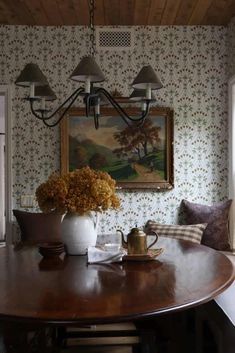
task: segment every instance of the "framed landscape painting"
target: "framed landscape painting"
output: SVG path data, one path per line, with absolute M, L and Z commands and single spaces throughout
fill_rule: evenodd
M 127 126 L 113 108 L 106 108 L 102 110 L 102 116 L 100 117 L 99 130 L 95 129 L 92 117 L 86 118 L 84 109 L 76 108 L 70 110 L 69 115 L 62 121 L 61 128 L 61 172 L 64 173 L 87 165 L 94 169 L 108 172 L 117 182 L 118 187 L 125 189 L 150 189 L 165 190 L 173 188 L 173 113 L 172 109 L 155 107 L 150 110 L 150 113 L 142 127 L 131 126 Z M 138 116 L 139 110 L 135 108 L 126 108 L 129 115 Z

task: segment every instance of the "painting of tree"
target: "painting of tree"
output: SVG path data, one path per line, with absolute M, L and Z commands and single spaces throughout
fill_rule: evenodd
M 120 186 L 124 186 L 128 188 L 159 187 L 172 187 L 173 183 L 173 165 L 172 161 L 173 157 L 172 145 L 173 135 L 173 114 L 169 109 L 159 108 L 152 108 L 151 114 L 146 119 L 142 126 L 138 126 L 134 123 L 129 127 L 116 115 L 114 110 L 106 108 L 105 113 L 100 119 L 100 126 L 98 130 L 94 129 L 93 121 L 84 117 L 80 110 L 76 109 L 76 113 L 72 114 L 62 127 L 62 142 L 61 146 L 62 156 L 62 169 L 73 170 L 88 165 L 94 169 L 106 171 L 117 181 Z M 64 160 L 68 154 L 69 160 Z M 133 108 L 130 113 L 135 113 Z
M 133 157 L 137 155 L 139 161 L 141 161 L 143 157 L 147 157 L 150 152 L 156 151 L 160 142 L 160 138 L 159 133 L 161 128 L 159 126 L 155 126 L 151 120 L 146 120 L 142 127 L 128 126 L 123 130 L 114 134 L 115 139 L 117 140 L 121 147 L 114 150 L 113 152 L 119 156 L 119 157 L 123 156 L 124 158 L 129 155 Z

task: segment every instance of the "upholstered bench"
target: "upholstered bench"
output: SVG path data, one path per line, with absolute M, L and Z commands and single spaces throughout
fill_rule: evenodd
M 215 299 L 216 302 L 224 312 L 235 327 L 235 280 L 232 285 Z M 234 265 L 234 269 L 235 267 L 235 254 L 233 254 L 229 252 L 223 252 L 231 261 Z M 235 351 L 235 346 L 234 349 Z
M 208 351 L 218 353 L 235 353 L 235 280 L 232 285 L 212 301 L 196 308 L 196 341 L 197 353 L 207 353 Z M 233 263 L 235 268 L 235 255 L 228 252 L 223 252 Z M 212 336 L 208 335 L 208 329 Z

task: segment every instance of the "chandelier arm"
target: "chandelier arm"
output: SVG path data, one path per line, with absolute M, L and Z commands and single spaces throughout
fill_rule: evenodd
M 117 103 L 115 99 L 111 96 L 109 92 L 104 89 L 104 88 L 101 87 L 96 89 L 96 93 L 98 93 L 100 92 L 104 94 L 109 101 L 118 112 L 125 122 L 129 125 L 130 125 L 127 120 L 127 119 L 132 121 L 133 122 L 141 122 L 141 126 L 143 121 L 144 122 L 149 112 L 150 106 L 150 100 L 146 99 L 146 107 L 145 111 L 141 114 L 141 116 L 137 118 L 133 118 L 127 114 L 123 108 Z
M 119 115 L 123 118 L 125 117 L 121 114 L 123 114 L 127 117 L 126 118 L 124 121 L 130 126 L 132 125 L 130 124 L 128 124 L 127 119 L 131 120 L 130 121 L 135 123 L 135 126 L 139 128 L 142 127 L 149 113 L 150 103 L 149 101 L 148 103 L 147 101 L 145 110 L 139 118 L 133 118 L 127 114 L 123 108 L 114 100 L 114 101 L 116 105 L 116 109 L 119 113 Z
M 80 94 L 81 92 L 80 90 L 84 91 L 83 90 L 83 88 L 80 88 L 80 89 L 75 96 L 69 105 L 64 109 L 62 114 L 58 119 L 57 121 L 51 124 L 47 123 L 45 119 L 42 119 L 43 123 L 48 127 L 54 127 L 59 124 L 62 119 L 63 119 L 67 112 L 75 101 Z
M 43 117 L 43 113 L 42 111 L 41 116 L 38 114 L 37 113 L 33 107 L 33 104 L 34 100 L 30 100 L 30 106 L 32 114 L 38 119 L 41 120 L 45 121 L 50 119 L 61 110 L 68 101 L 72 98 L 73 98 L 71 102 L 68 107 L 69 109 L 71 106 L 77 98 L 84 90 L 84 88 L 80 87 L 74 91 L 57 109 L 51 114 L 47 117 Z M 68 110 L 66 107 L 66 111 Z
M 90 113 L 91 107 L 90 101 L 93 97 L 97 97 L 97 91 L 94 92 L 96 93 L 90 94 L 86 97 L 86 115 L 88 118 Z M 99 113 L 98 115 L 95 111 L 95 108 L 93 108 L 93 113 L 95 128 L 98 129 L 99 127 Z M 126 116 L 121 116 L 123 115 L 119 112 L 118 107 L 115 107 L 114 105 L 114 107 L 117 111 L 121 117 L 125 122 L 128 126 L 132 126 L 131 125 L 125 117 Z M 105 93 L 104 94 L 105 96 Z
M 105 89 L 103 92 L 104 96 L 108 99 L 119 114 L 120 116 L 123 120 L 128 126 L 132 126 L 131 125 L 125 116 L 124 117 L 120 111 L 119 112 L 118 106 L 117 106 L 115 101 L 112 103 L 109 98 L 108 93 Z
M 91 107 L 92 106 L 90 102 L 91 102 L 92 98 L 98 98 L 98 97 L 97 93 L 90 93 L 88 94 L 87 95 L 85 100 L 86 116 L 87 117 L 91 116 L 90 115 Z

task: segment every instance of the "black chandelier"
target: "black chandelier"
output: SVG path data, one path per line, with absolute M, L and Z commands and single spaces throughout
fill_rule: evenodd
M 134 90 L 129 98 L 132 101 L 141 102 L 141 111 L 138 117 L 129 116 L 117 101 L 105 88 L 94 85 L 97 83 L 104 82 L 105 78 L 100 68 L 97 64 L 94 58 L 95 54 L 95 37 L 94 18 L 95 0 L 89 0 L 90 22 L 90 55 L 83 57 L 69 78 L 79 82 L 84 82 L 84 87 L 79 87 L 56 109 L 52 112 L 46 108 L 46 101 L 52 101 L 56 99 L 56 95 L 50 87 L 47 79 L 40 69 L 37 64 L 31 63 L 26 65 L 15 82 L 16 86 L 29 87 L 29 96 L 23 99 L 29 101 L 32 114 L 38 119 L 42 121 L 47 127 L 53 127 L 59 124 L 68 111 L 79 97 L 83 97 L 87 117 L 93 116 L 94 120 L 95 128 L 98 129 L 101 106 L 103 101 L 111 105 L 125 122 L 129 126 L 134 123 L 139 127 L 143 124 L 149 112 L 150 105 L 154 100 L 152 96 L 152 90 L 161 89 L 162 85 L 153 69 L 150 65 L 144 66 L 132 83 Z M 57 120 L 52 122 L 48 122 L 57 115 Z

